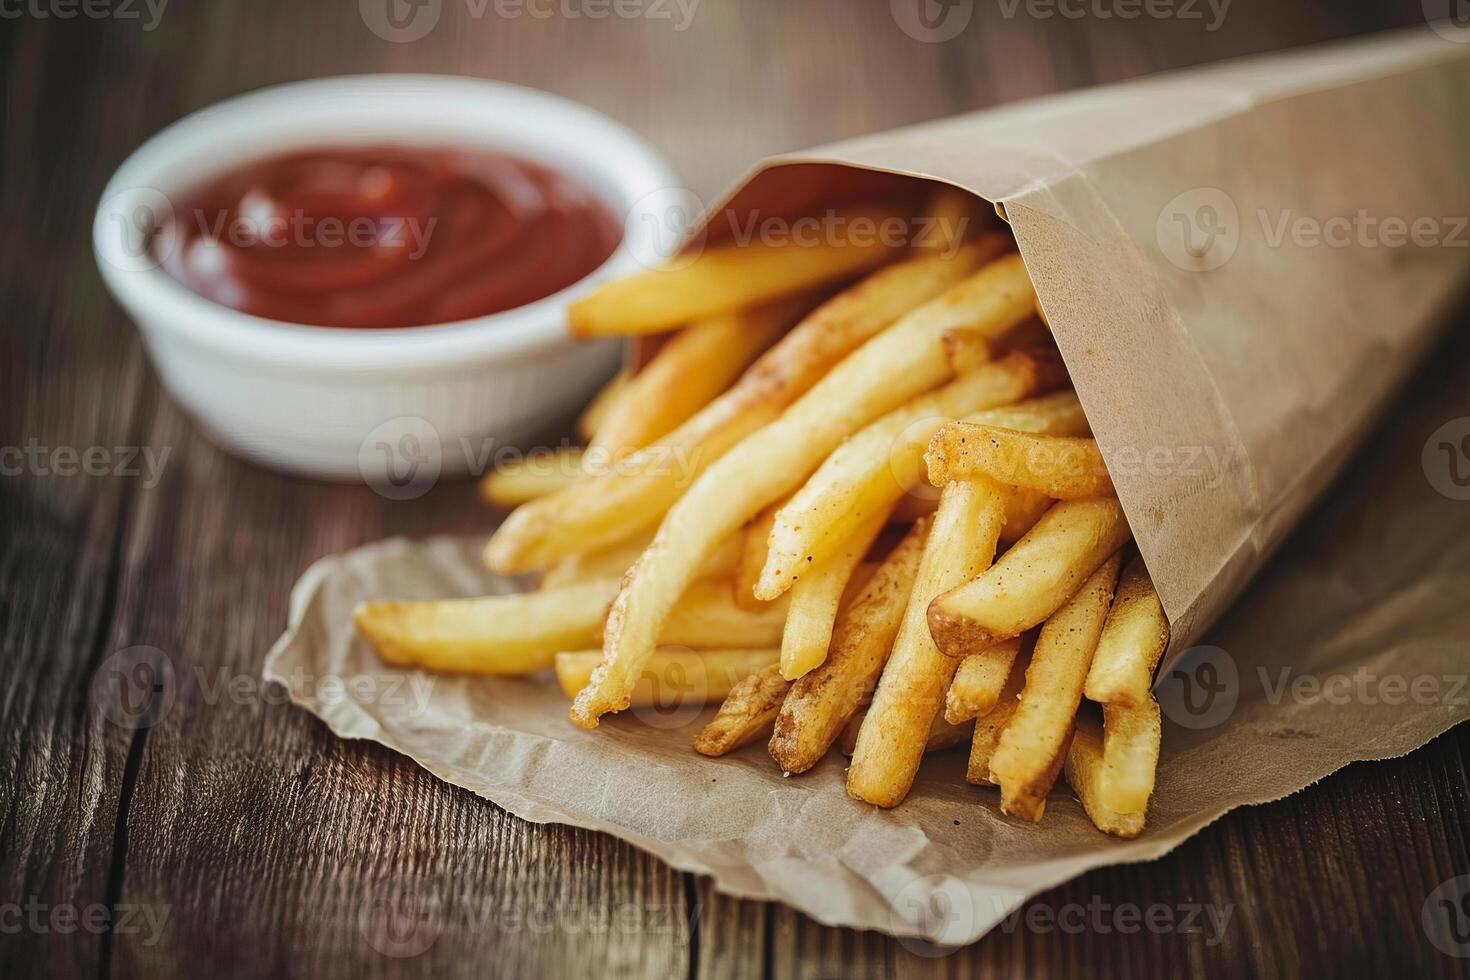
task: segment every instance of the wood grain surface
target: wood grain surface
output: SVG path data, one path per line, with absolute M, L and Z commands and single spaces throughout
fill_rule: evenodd
M 1470 871 L 1470 728 L 1462 726 L 1402 760 L 1354 766 L 1283 802 L 1233 813 L 1161 861 L 1097 871 L 1034 899 L 1036 909 L 1205 904 L 1232 911 L 1225 933 L 1027 926 L 1024 918 L 959 951 L 821 926 L 786 907 L 732 899 L 602 834 L 523 822 L 377 746 L 342 742 L 258 681 L 263 654 L 284 625 L 289 587 L 312 559 L 388 535 L 488 529 L 499 516 L 480 508 L 468 483 L 437 487 L 429 502 L 387 502 L 366 488 L 294 481 L 224 455 L 161 389 L 133 326 L 104 292 L 90 252 L 90 217 L 108 174 L 143 139 L 183 113 L 267 84 L 345 72 L 422 71 L 483 76 L 537 86 L 590 104 L 636 129 L 666 153 L 698 194 L 713 195 L 761 155 L 1061 89 L 1420 21 L 1420 5 L 1235 0 L 1218 30 L 1199 19 L 1113 18 L 1028 15 L 1035 7 L 974 1 L 972 23 L 953 40 L 929 44 L 906 35 L 883 0 L 660 0 L 641 16 L 593 18 L 588 0 L 518 4 L 441 0 L 438 25 L 422 40 L 390 44 L 371 33 L 355 0 L 172 1 L 157 19 L 143 3 L 114 1 L 99 18 L 50 0 L 0 9 L 3 146 L 0 151 L 0 447 L 31 447 L 42 461 L 0 481 L 0 976 L 858 977 L 1239 975 L 1466 975 L 1468 965 L 1427 942 L 1419 912 L 1437 884 Z M 1470 341 L 1442 349 L 1355 468 L 1390 465 L 1450 411 L 1470 412 Z M 91 692 L 100 665 L 143 645 L 166 652 L 179 674 L 132 723 Z M 57 475 L 57 449 L 103 447 L 119 469 L 131 446 L 165 454 L 160 474 Z M 378 928 L 407 910 L 419 928 Z M 1309 548 L 1318 523 L 1287 546 Z

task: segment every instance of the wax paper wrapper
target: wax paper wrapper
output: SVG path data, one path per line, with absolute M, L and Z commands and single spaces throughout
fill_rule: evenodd
M 1159 777 L 1144 836 L 1124 842 L 1098 834 L 1062 784 L 1038 826 L 1001 818 L 993 791 L 965 783 L 963 750 L 927 757 L 909 800 L 886 813 L 845 797 L 843 759 L 835 753 L 805 776 L 785 779 L 758 743 L 717 761 L 694 755 L 689 739 L 712 711 L 630 711 L 587 733 L 568 724 L 566 700 L 551 680 L 411 676 L 383 666 L 353 631 L 350 613 L 357 600 L 486 594 L 518 587 L 480 567 L 478 538 L 383 542 L 314 564 L 293 592 L 290 623 L 264 669 L 342 737 L 374 739 L 526 819 L 605 830 L 741 896 L 784 901 L 821 921 L 955 944 L 975 940 L 1029 895 L 1102 864 L 1159 856 L 1232 807 L 1280 798 L 1355 760 L 1402 755 L 1470 716 L 1464 652 L 1470 633 L 1470 345 L 1446 334 L 1470 269 L 1470 48 L 1425 29 L 1155 77 L 930 123 L 763 162 L 710 218 L 799 210 L 831 199 L 854 174 L 889 173 L 949 181 L 994 202 L 1013 231 L 1175 632 L 1156 690 L 1166 718 Z

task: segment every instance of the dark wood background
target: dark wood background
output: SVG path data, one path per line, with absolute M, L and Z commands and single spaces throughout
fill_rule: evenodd
M 345 72 L 423 71 L 477 75 L 534 85 L 583 101 L 627 123 L 664 150 L 698 193 L 711 195 L 761 155 L 1060 89 L 1421 21 L 1418 0 L 1382 5 L 1235 0 L 1218 31 L 1198 21 L 1037 18 L 980 0 L 969 28 L 949 43 L 918 43 L 899 30 L 884 0 L 701 0 L 686 31 L 667 20 L 472 16 L 470 0 L 444 0 L 441 23 L 422 41 L 392 45 L 368 32 L 354 0 L 172 1 L 152 31 L 143 17 L 59 18 L 51 0 L 0 22 L 4 144 L 0 152 L 0 445 L 169 448 L 162 481 L 25 473 L 0 479 L 0 976 L 551 976 L 850 977 L 1213 974 L 1453 974 L 1468 965 L 1431 948 L 1418 923 L 1424 896 L 1443 880 L 1470 871 L 1470 727 L 1463 726 L 1400 761 L 1355 765 L 1287 801 L 1234 813 L 1156 863 L 1101 870 L 1036 898 L 1038 905 L 1208 902 L 1235 907 L 1231 926 L 1218 946 L 1197 935 L 1012 930 L 940 956 L 873 934 L 826 928 L 784 907 L 731 899 L 603 834 L 526 824 L 377 746 L 345 743 L 252 682 L 285 620 L 288 588 L 312 559 L 390 534 L 489 529 L 469 484 L 440 487 L 426 500 L 392 503 L 363 488 L 301 482 L 248 466 L 216 450 L 160 389 L 134 328 L 104 293 L 90 253 L 90 215 L 107 175 L 139 142 L 181 114 L 265 84 Z M 237 693 L 208 699 L 192 688 L 148 729 L 113 725 L 88 692 L 99 662 L 135 644 L 151 644 L 211 681 L 242 677 Z M 387 956 L 365 938 L 362 922 L 401 874 L 437 897 L 431 947 L 413 957 Z M 115 928 L 68 931 L 52 910 L 98 904 L 121 909 Z M 120 916 L 138 906 L 169 917 L 157 935 Z M 41 908 L 42 927 L 4 918 L 5 903 Z M 1465 364 L 1470 345 L 1456 343 L 1446 356 Z

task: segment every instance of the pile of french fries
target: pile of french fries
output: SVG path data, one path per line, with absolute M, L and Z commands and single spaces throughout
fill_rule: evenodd
M 555 467 L 503 466 L 481 488 L 491 504 L 516 507 L 486 546 L 485 563 L 500 574 L 541 573 L 536 592 L 431 602 L 371 602 L 358 607 L 355 624 L 386 662 L 435 670 L 511 676 L 553 670 L 579 727 L 594 728 L 605 714 L 651 705 L 719 703 L 718 713 L 694 736 L 694 750 L 715 757 L 762 739 L 785 774 L 808 772 L 835 746 L 851 757 L 845 784 L 851 798 L 887 808 L 905 800 L 926 753 L 968 743 L 968 781 L 998 787 L 1002 813 L 1036 822 L 1062 773 L 1097 828 L 1126 838 L 1142 832 L 1160 748 L 1160 712 L 1150 690 L 1169 628 L 1085 419 L 1012 242 L 968 195 L 943 187 L 927 199 L 925 233 L 908 245 L 845 242 L 712 245 L 687 262 L 608 284 L 570 307 L 571 328 L 583 336 L 667 335 L 642 370 L 617 375 L 578 423 L 587 448 L 562 451 Z M 845 208 L 847 217 L 912 218 L 900 203 Z

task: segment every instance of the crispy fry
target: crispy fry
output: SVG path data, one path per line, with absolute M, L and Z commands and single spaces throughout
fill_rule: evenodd
M 815 304 L 816 296 L 801 294 L 749 309 L 715 316 L 693 323 L 673 336 L 628 383 L 622 396 L 609 409 L 587 451 L 615 457 L 621 452 L 641 448 L 672 431 L 729 387 L 748 365 Z
M 398 665 L 423 667 L 436 670 L 501 675 L 525 674 L 549 666 L 555 651 L 589 644 L 605 607 L 618 590 L 618 578 L 595 579 L 554 590 L 424 602 L 385 601 L 360 603 L 354 612 L 354 624 L 384 661 Z
M 1102 786 L 1106 770 L 1102 737 L 1097 721 L 1088 712 L 1078 716 L 1075 733 L 1066 759 L 1065 770 L 1067 781 L 1079 798 L 1088 817 L 1099 830 L 1119 837 L 1130 838 L 1138 836 L 1145 827 L 1145 814 L 1142 810 L 1127 812 L 1111 809 L 1104 801 Z
M 1025 674 L 1030 658 L 1030 650 L 1023 650 L 1011 665 L 1008 677 L 994 706 L 977 717 L 973 733 L 966 778 L 968 782 L 978 785 L 993 785 L 990 772 L 990 764 L 1003 732 L 1012 719 L 1019 705 L 1019 698 L 1025 679 Z
M 955 422 L 938 429 L 931 444 L 929 478 L 936 486 L 954 480 L 985 476 L 1001 484 L 1034 490 L 1052 498 L 1065 500 L 1113 494 L 1113 486 L 1094 439 L 1030 433 L 1001 427 Z
M 766 602 L 755 597 L 754 589 L 765 563 L 770 531 L 778 510 L 785 501 L 778 501 L 767 506 L 751 519 L 738 534 L 742 542 L 740 559 L 734 575 L 735 602 L 742 607 L 754 611 L 764 607 Z
M 953 326 L 1019 322 L 1034 305 L 1034 292 L 1020 256 L 1010 255 L 995 261 L 953 289 L 917 309 L 844 360 L 769 427 L 759 431 L 713 465 L 670 510 L 652 544 L 631 571 L 612 608 L 606 638 L 607 657 L 570 712 L 574 723 L 591 728 L 603 713 L 622 709 L 624 695 L 654 643 L 663 619 L 709 549 L 765 505 L 791 491 L 847 436 L 919 393 L 946 381 L 949 373 L 938 338 Z
M 1157 594 L 1141 557 L 1136 555 L 1125 567 L 1087 679 L 1085 692 L 1088 698 L 1099 703 L 1126 706 L 1142 705 L 1149 701 L 1154 672 L 1169 640 L 1169 626 Z
M 966 657 L 959 664 L 946 697 L 944 716 L 949 723 L 956 725 L 983 715 L 995 706 L 1001 695 L 1023 643 L 1023 637 L 1014 637 Z
M 826 661 L 793 683 L 780 710 L 769 746 L 770 754 L 785 772 L 806 772 L 821 759 L 873 686 L 883 668 L 900 625 L 916 575 L 931 519 L 922 517 L 880 564 L 865 587 L 839 614 Z
M 953 726 L 937 715 L 924 745 L 924 754 L 949 748 L 963 744 L 972 737 L 973 726 L 968 722 Z M 867 716 L 867 708 L 860 708 L 843 727 L 838 743 L 840 754 L 850 758 L 854 753 L 861 728 Z
M 767 602 L 761 610 L 751 611 L 737 606 L 728 580 L 704 578 L 692 582 L 669 615 L 660 634 L 659 643 L 664 646 L 683 646 L 696 649 L 749 648 L 775 646 L 780 643 L 789 605 L 788 601 Z M 604 620 L 593 640 L 603 640 Z
M 533 452 L 519 458 L 501 464 L 482 478 L 479 489 L 483 500 L 493 506 L 509 508 L 563 491 L 582 478 L 583 450 L 578 447 L 563 447 L 543 452 Z
M 620 578 L 637 559 L 652 538 L 652 534 L 645 534 L 607 549 L 564 559 L 542 576 L 540 588 L 555 588 L 594 578 Z M 735 573 L 741 550 L 741 539 L 732 535 L 709 556 L 699 575 L 703 578 L 728 578 Z
M 602 387 L 589 403 L 577 420 L 576 431 L 579 438 L 585 442 L 591 442 L 604 421 L 626 391 L 630 375 L 627 370 L 620 370 Z
M 579 337 L 639 335 L 663 331 L 686 323 L 743 309 L 857 275 L 900 256 L 884 235 L 851 235 L 815 243 L 790 239 L 777 243 L 758 240 L 710 245 L 691 260 L 606 283 L 568 307 L 567 316 L 570 333 Z M 833 221 L 873 223 L 875 228 L 903 217 L 892 205 L 872 204 L 833 209 Z
M 880 679 L 869 714 L 861 730 L 847 780 L 847 791 L 853 798 L 885 807 L 897 806 L 909 792 L 920 762 L 925 735 L 938 715 L 958 662 L 937 651 L 927 629 L 925 614 L 930 599 L 959 582 L 972 578 L 991 563 L 1005 513 L 997 486 L 987 481 L 952 483 L 944 491 L 892 653 Z
M 1130 532 L 1117 499 L 1101 497 L 1058 503 L 1048 510 L 1031 530 L 982 575 L 938 597 L 929 608 L 929 628 L 940 649 L 959 658 L 1036 626 L 1063 605 L 1104 561 L 1130 539 Z
M 882 269 L 823 304 L 766 353 L 727 392 L 668 435 L 625 460 L 609 474 L 582 481 L 563 492 L 519 508 L 508 517 L 487 546 L 485 560 L 491 569 L 510 575 L 546 568 L 566 556 L 601 548 L 653 527 L 698 474 L 748 435 L 777 417 L 790 403 L 809 389 L 835 364 L 919 304 L 932 299 L 999 254 L 1004 240 L 994 236 L 962 247 L 952 258 L 926 254 Z
M 727 649 L 697 652 L 676 649 L 658 650 L 647 660 L 630 694 L 630 706 L 654 706 L 665 708 L 686 704 L 707 704 L 725 698 L 738 682 L 756 672 L 776 663 L 780 652 L 774 648 L 762 649 Z M 554 667 L 559 685 L 568 698 L 574 698 L 585 686 L 602 656 L 601 651 L 593 649 L 556 653 Z
M 1104 770 L 1100 786 L 1099 800 L 1110 810 L 1122 813 L 1145 812 L 1153 790 L 1161 740 L 1161 717 L 1157 701 L 1150 695 L 1137 706 L 1103 705 L 1103 754 Z
M 1091 574 L 1079 591 L 1047 620 L 1036 641 L 1015 715 L 1002 734 L 990 763 L 991 779 L 1000 786 L 1002 813 L 1038 821 L 1044 802 L 1060 768 L 1082 696 L 1082 689 L 1112 596 L 1121 560 L 1115 553 Z
M 781 641 L 781 673 L 786 680 L 796 680 L 821 663 L 827 656 L 839 607 L 852 575 L 886 522 L 887 510 L 879 510 L 858 524 L 853 534 L 836 553 L 819 566 L 806 572 L 789 592 L 790 604 Z
M 770 734 L 774 722 L 790 683 L 781 676 L 779 665 L 770 665 L 743 679 L 732 688 L 716 715 L 694 738 L 693 746 L 696 752 L 708 756 L 721 756 Z
M 923 455 L 931 435 L 953 417 L 984 408 L 1005 404 L 1066 382 L 1059 356 L 1018 351 L 968 374 L 885 415 L 836 448 L 777 515 L 770 537 L 770 551 L 755 594 L 761 598 L 772 599 L 790 586 L 800 567 L 825 561 L 863 515 L 892 506 L 908 488 L 924 481 Z M 1034 415 L 1066 425 L 1075 417 L 1071 411 L 1038 410 Z M 1015 416 L 1022 423 L 1034 414 L 1024 411 Z

